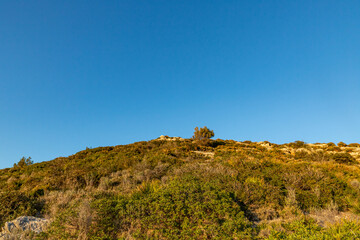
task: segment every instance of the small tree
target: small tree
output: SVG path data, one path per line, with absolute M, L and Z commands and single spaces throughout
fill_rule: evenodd
M 209 139 L 213 137 L 214 137 L 214 131 L 209 129 L 205 126 L 204 127 L 199 129 L 200 128 L 196 127 L 194 132 L 193 139 L 198 140 L 202 140 Z
M 14 167 L 20 167 L 20 168 L 33 164 L 33 160 L 32 162 L 31 157 L 26 158 L 24 157 L 23 156 L 17 164 L 15 162 Z

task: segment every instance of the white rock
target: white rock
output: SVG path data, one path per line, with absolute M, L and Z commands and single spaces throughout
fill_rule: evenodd
M 38 218 L 30 216 L 21 216 L 14 220 L 9 222 L 6 222 L 0 233 L 0 240 L 10 239 L 8 238 L 15 237 L 12 235 L 18 235 L 27 230 L 32 231 L 36 233 L 39 233 L 45 230 L 49 223 L 49 220 L 42 218 Z

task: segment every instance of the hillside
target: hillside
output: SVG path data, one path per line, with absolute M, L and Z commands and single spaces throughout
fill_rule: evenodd
M 51 222 L 47 229 L 40 234 L 26 233 L 25 239 L 360 239 L 360 144 L 307 144 L 300 141 L 279 145 L 267 142 L 239 142 L 231 140 L 219 140 L 196 141 L 189 139 L 162 137 L 154 140 L 110 147 L 102 147 L 81 151 L 71 156 L 59 158 L 46 162 L 0 170 L 0 226 L 20 216 L 32 216 L 44 218 Z

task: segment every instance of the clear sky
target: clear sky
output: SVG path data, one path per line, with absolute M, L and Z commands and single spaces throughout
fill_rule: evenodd
M 94 1 L 0 1 L 0 168 L 10 167 L 23 156 L 30 156 L 37 162 L 70 155 L 89 147 L 125 144 L 156 138 L 161 135 L 191 137 L 195 126 L 207 126 L 215 131 L 215 138 L 260 141 L 266 140 L 277 143 L 291 142 L 297 140 L 308 142 L 360 142 L 360 1 L 307 0 L 289 1 L 192 0 Z

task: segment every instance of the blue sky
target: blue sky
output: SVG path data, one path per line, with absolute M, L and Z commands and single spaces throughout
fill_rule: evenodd
M 87 147 L 115 145 L 153 139 L 161 135 L 191 137 L 195 126 L 207 126 L 215 131 L 215 138 L 260 141 L 266 140 L 277 143 L 301 140 L 308 142 L 360 142 L 360 1 L 321 1 L 272 1 L 268 0 L 250 1 L 168 1 L 15 1 L 0 1 L 0 168 L 10 167 L 23 156 L 30 156 L 37 162 L 70 155 Z

